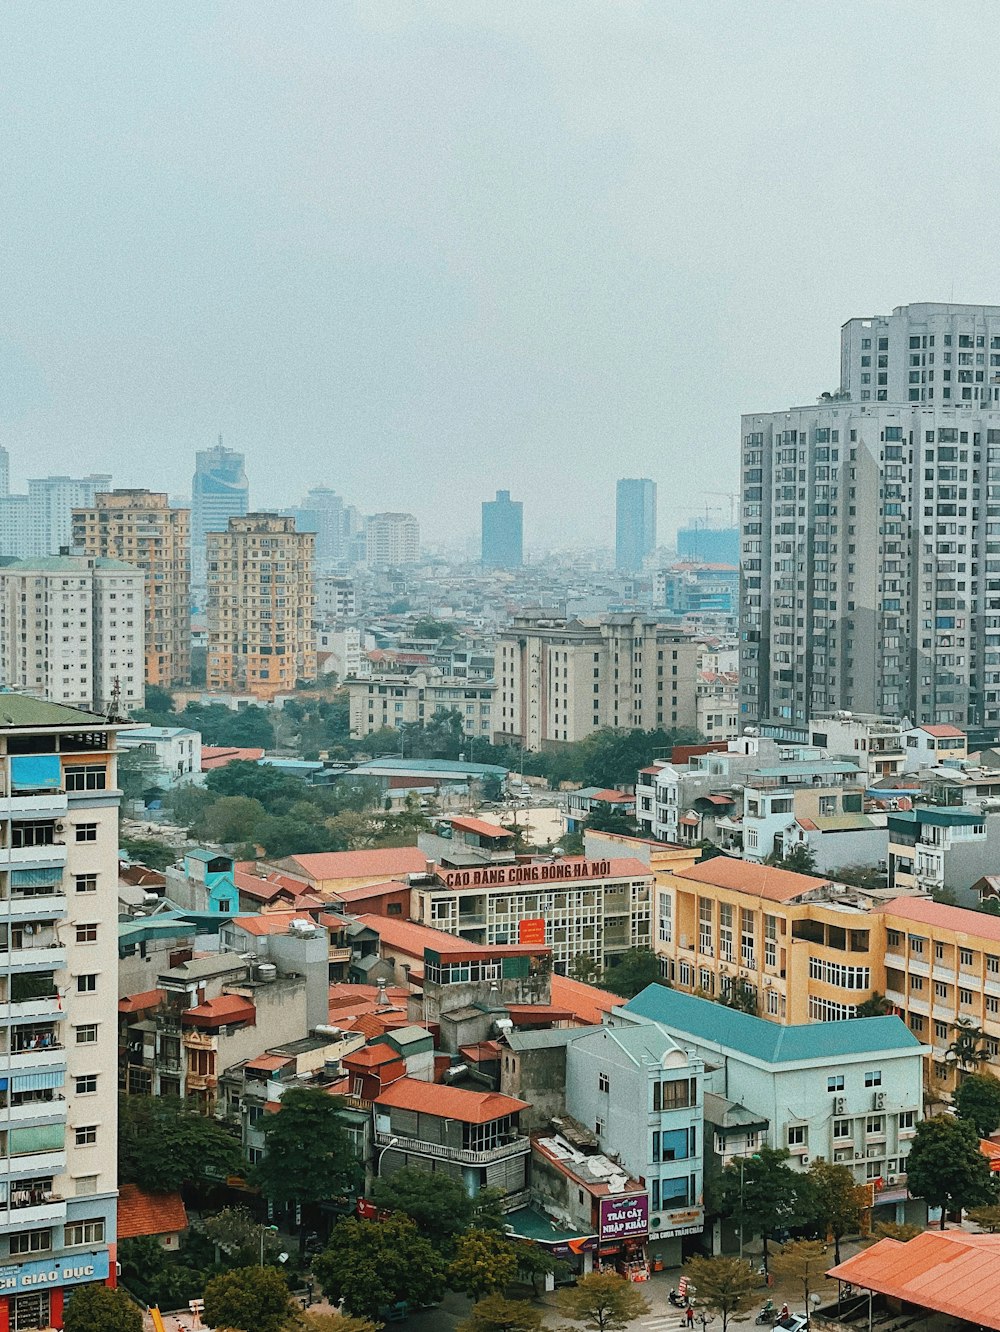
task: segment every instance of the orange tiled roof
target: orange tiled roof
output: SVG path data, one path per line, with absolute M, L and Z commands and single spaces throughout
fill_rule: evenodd
M 155 989 L 128 996 L 123 996 L 118 1003 L 118 1010 L 120 1014 L 133 1014 L 159 1006 L 165 999 L 166 995 L 164 989 Z
M 498 839 L 512 839 L 515 834 L 501 826 L 477 818 L 458 817 L 450 819 L 452 828 L 465 832 L 470 832 L 482 836 Z
M 120 1184 L 117 1208 L 117 1234 L 119 1240 L 144 1236 L 174 1234 L 187 1230 L 188 1220 L 182 1199 L 179 1193 L 159 1194 L 148 1193 L 134 1184 Z
M 203 745 L 201 752 L 201 763 L 202 771 L 208 771 L 225 766 L 233 761 L 248 761 L 255 762 L 263 757 L 265 751 L 261 748 L 217 747 Z
M 985 913 L 939 903 L 927 898 L 909 897 L 903 896 L 892 900 L 880 907 L 881 913 L 910 921 L 948 929 L 959 934 L 996 941 L 1000 941 L 1000 918 Z
M 462 939 L 453 934 L 393 917 L 384 917 L 371 914 L 362 914 L 357 917 L 358 922 L 378 933 L 382 946 L 398 949 L 412 956 L 423 958 L 425 948 L 439 950 L 443 947 L 449 948 L 459 945 L 464 949 L 476 952 L 489 952 L 488 946 Z
M 576 1018 L 587 1025 L 601 1024 L 604 1015 L 609 1013 L 615 1007 L 626 1003 L 625 999 L 608 991 L 553 973 L 551 977 L 551 1001 L 554 1006 L 571 1010 Z
M 247 915 L 234 918 L 232 923 L 251 935 L 261 936 L 287 933 L 291 920 L 302 919 L 301 913 L 294 910 L 281 910 L 258 915 Z
M 528 1103 L 494 1092 L 476 1092 L 404 1077 L 380 1093 L 375 1102 L 381 1107 L 405 1109 L 471 1124 L 483 1124 L 529 1108 Z
M 774 867 L 718 856 L 683 870 L 673 871 L 677 878 L 734 890 L 772 901 L 789 902 L 818 889 L 825 880 Z
M 252 1001 L 240 995 L 221 995 L 184 1011 L 183 1019 L 200 1026 L 211 1026 L 228 1022 L 245 1021 L 254 1024 L 256 1019 L 256 1010 Z
M 965 733 L 955 726 L 948 724 L 921 725 L 918 729 L 936 738 L 947 738 L 966 739 Z
M 407 891 L 408 886 L 405 880 L 392 880 L 382 883 L 371 884 L 346 887 L 336 890 L 334 896 L 346 903 L 362 900 L 372 897 Z
M 321 881 L 395 875 L 425 872 L 427 864 L 427 856 L 416 847 L 378 848 L 356 851 L 309 854 L 287 857 L 288 867 L 300 872 L 312 880 Z

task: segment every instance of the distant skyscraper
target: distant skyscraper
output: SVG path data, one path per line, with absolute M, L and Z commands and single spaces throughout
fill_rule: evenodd
M 281 511 L 282 515 L 295 518 L 298 533 L 311 532 L 315 534 L 315 566 L 318 573 L 333 572 L 345 556 L 345 511 L 342 497 L 336 491 L 324 486 L 317 486 L 308 491 L 300 506 Z
M 22 553 L 28 557 L 43 557 L 57 554 L 71 543 L 72 527 L 72 515 L 74 508 L 92 506 L 97 492 L 110 490 L 111 479 L 110 475 L 92 475 L 82 478 L 57 476 L 28 480 L 28 513 L 27 550 Z
M 245 470 L 245 456 L 223 446 L 220 435 L 218 446 L 197 452 L 192 491 L 191 524 L 191 585 L 202 591 L 206 588 L 206 534 L 211 531 L 227 531 L 229 517 L 246 515 L 249 508 L 249 488 Z
M 417 519 L 410 513 L 385 512 L 371 515 L 367 522 L 366 561 L 369 567 L 382 569 L 409 563 L 416 563 L 420 557 L 420 531 Z
M 494 501 L 482 502 L 482 527 L 481 562 L 486 568 L 519 568 L 523 562 L 523 504 L 519 501 L 512 501 L 508 490 L 498 490 Z
M 617 482 L 616 499 L 616 569 L 633 572 L 641 570 L 645 558 L 656 549 L 656 483 L 647 478 L 639 479 L 621 479 Z
M 735 566 L 739 564 L 739 528 L 711 528 L 696 524 L 691 527 L 679 529 L 677 535 L 677 559 L 684 562 L 725 564 Z
M 10 494 L 9 475 L 9 452 L 2 446 L 0 446 L 0 500 L 7 498 Z

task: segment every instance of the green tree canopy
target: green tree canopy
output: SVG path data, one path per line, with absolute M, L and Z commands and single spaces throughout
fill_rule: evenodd
M 274 1267 L 247 1266 L 215 1276 L 204 1286 L 205 1323 L 213 1328 L 232 1329 L 236 1332 L 284 1332 L 294 1308 L 284 1276 Z
M 65 1309 L 63 1325 L 64 1332 L 142 1332 L 143 1323 L 141 1310 L 124 1290 L 111 1288 L 102 1284 L 81 1285 L 73 1291 Z
M 829 1263 L 825 1244 L 818 1240 L 797 1240 L 784 1245 L 774 1256 L 771 1262 L 771 1271 L 779 1280 L 794 1283 L 801 1287 L 804 1308 L 810 1309 L 810 1292 L 822 1280 Z
M 989 1055 L 984 1032 L 971 1021 L 962 1019 L 956 1024 L 955 1035 L 946 1052 L 946 1059 L 963 1072 L 973 1070 L 989 1060 Z
M 976 1224 L 986 1233 L 994 1234 L 1000 1231 L 1000 1205 L 994 1204 L 970 1209 L 966 1214 L 969 1220 Z
M 289 1088 L 282 1098 L 279 1112 L 264 1117 L 262 1125 L 265 1141 L 265 1154 L 253 1170 L 254 1181 L 268 1200 L 277 1203 L 318 1203 L 342 1196 L 361 1182 L 361 1168 L 352 1139 L 341 1116 L 342 1100 L 317 1088 Z
M 890 1011 L 890 1005 L 882 994 L 877 991 L 870 997 L 857 1005 L 856 1018 L 863 1018 L 887 1015 Z
M 132 862 L 144 865 L 149 868 L 162 871 L 175 863 L 180 855 L 177 849 L 155 837 L 143 837 L 139 838 L 121 837 L 119 843 L 120 851 L 129 857 Z
M 723 1172 L 721 1205 L 722 1214 L 744 1229 L 747 1236 L 760 1236 L 763 1242 L 764 1265 L 767 1270 L 769 1255 L 768 1241 L 775 1232 L 798 1221 L 803 1210 L 803 1186 L 801 1179 L 789 1165 L 788 1150 L 762 1146 L 753 1157 L 745 1158 L 742 1163 L 742 1177 L 739 1163 L 730 1163 Z
M 240 1173 L 245 1166 L 239 1139 L 219 1122 L 185 1106 L 177 1097 L 122 1096 L 119 1102 L 119 1182 L 137 1184 L 150 1192 L 175 1192 L 186 1183 Z
M 506 1298 L 498 1294 L 492 1294 L 485 1297 L 473 1306 L 468 1317 L 458 1325 L 455 1332 L 542 1332 L 541 1314 L 525 1301 Z
M 241 1207 L 230 1207 L 194 1223 L 219 1251 L 225 1254 L 232 1265 L 238 1267 L 248 1267 L 260 1263 L 261 1253 L 267 1261 L 275 1260 L 283 1245 L 274 1230 L 257 1222 L 248 1209 Z
M 259 800 L 242 795 L 221 797 L 200 811 L 194 829 L 197 836 L 212 843 L 229 844 L 255 841 L 258 827 L 268 816 L 264 806 Z
M 594 1272 L 581 1278 L 576 1286 L 558 1291 L 557 1303 L 560 1314 L 583 1326 L 586 1332 L 624 1332 L 629 1323 L 649 1313 L 651 1306 L 634 1284 L 614 1272 Z
M 494 1231 L 472 1229 L 459 1236 L 455 1246 L 455 1255 L 448 1269 L 447 1280 L 451 1288 L 463 1291 L 474 1299 L 503 1290 L 514 1278 L 518 1269 L 518 1248 L 503 1235 Z
M 864 1188 L 856 1183 L 853 1173 L 847 1166 L 830 1162 L 819 1156 L 810 1164 L 808 1175 L 811 1181 L 811 1200 L 816 1222 L 833 1237 L 835 1246 L 835 1262 L 840 1263 L 840 1242 L 843 1235 L 854 1234 L 860 1230 L 862 1217 L 867 1201 Z
M 980 1137 L 987 1138 L 1000 1126 L 1000 1080 L 991 1074 L 983 1072 L 967 1075 L 960 1083 L 954 1095 L 954 1104 L 960 1119 L 969 1121 L 974 1124 Z
M 988 1161 L 979 1148 L 979 1135 L 973 1122 L 946 1115 L 938 1115 L 920 1122 L 917 1126 L 910 1152 L 906 1160 L 908 1190 L 912 1195 L 924 1198 L 929 1206 L 941 1208 L 941 1229 L 945 1228 L 946 1213 L 987 1204 L 995 1200 L 996 1188 L 991 1176 Z
M 148 1305 L 157 1305 L 164 1310 L 185 1307 L 189 1300 L 202 1294 L 207 1274 L 201 1267 L 191 1264 L 184 1249 L 180 1254 L 165 1250 L 156 1236 L 143 1236 L 119 1241 L 118 1258 L 121 1265 L 122 1281 L 131 1293 Z
M 717 1256 L 713 1257 L 696 1257 L 688 1260 L 684 1268 L 690 1286 L 694 1289 L 696 1306 L 722 1317 L 722 1332 L 727 1332 L 730 1318 L 748 1310 L 757 1299 L 757 1278 L 749 1263 L 734 1257 Z
M 632 998 L 648 986 L 660 980 L 659 959 L 651 949 L 636 947 L 628 950 L 617 957 L 610 959 L 603 977 L 603 984 L 611 991 L 626 998 Z
M 372 1186 L 372 1198 L 381 1209 L 405 1214 L 415 1222 L 422 1234 L 447 1256 L 453 1253 L 455 1238 L 472 1224 L 474 1203 L 461 1181 L 438 1172 L 432 1173 L 410 1165 L 375 1180 Z
M 313 1260 L 313 1269 L 329 1301 L 340 1302 L 353 1314 L 376 1318 L 381 1309 L 404 1300 L 422 1304 L 437 1302 L 444 1291 L 445 1267 L 440 1256 L 410 1218 L 400 1214 L 392 1214 L 384 1222 L 347 1218 L 335 1225 L 327 1249 Z
M 296 1332 L 381 1332 L 381 1325 L 367 1318 L 334 1312 L 330 1313 L 305 1312 L 296 1316 L 293 1326 Z

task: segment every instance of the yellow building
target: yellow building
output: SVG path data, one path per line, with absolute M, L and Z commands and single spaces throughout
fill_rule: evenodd
M 314 534 L 297 532 L 294 519 L 258 513 L 229 519 L 227 531 L 207 533 L 208 593 L 208 643 L 207 682 L 209 689 L 248 692 L 263 700 L 293 689 L 298 679 L 314 680 L 317 673 L 313 624 L 314 594 L 313 584 Z
M 170 507 L 167 494 L 140 489 L 126 489 L 97 493 L 93 507 L 73 510 L 73 547 L 91 557 L 117 559 L 145 570 L 145 684 L 167 687 L 190 680 L 190 565 L 189 510 Z

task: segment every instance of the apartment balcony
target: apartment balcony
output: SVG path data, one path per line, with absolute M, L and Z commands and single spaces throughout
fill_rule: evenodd
M 885 999 L 890 1003 L 901 1008 L 905 1008 L 908 1004 L 908 997 L 900 991 L 892 988 L 886 988 L 884 995 Z
M 328 959 L 330 963 L 341 963 L 350 962 L 354 951 L 350 948 L 334 948 L 329 949 Z
M 929 977 L 930 973 L 929 965 L 927 962 L 911 956 L 905 968 L 911 975 L 918 975 L 924 977 Z
M 55 1176 L 66 1170 L 66 1150 L 38 1152 L 0 1159 L 0 1180 L 21 1179 Z M 17 1197 L 17 1191 L 15 1187 L 11 1191 L 13 1197 Z
M 63 919 L 67 911 L 67 899 L 64 893 L 54 889 L 50 892 L 40 895 L 13 895 L 0 900 L 0 921 L 39 920 Z
M 0 871 L 16 868 L 30 868 L 54 866 L 66 866 L 68 852 L 65 843 L 55 842 L 43 845 L 26 847 L 0 847 Z
M 55 1067 L 65 1067 L 66 1057 L 65 1047 L 56 1041 L 44 1047 L 10 1052 L 2 1056 L 9 1064 L 11 1074 L 19 1074 L 35 1070 L 49 1070 Z
M 215 1090 L 218 1085 L 218 1078 L 216 1075 L 204 1074 L 197 1074 L 188 1072 L 186 1079 L 186 1086 L 188 1093 L 204 1090 Z
M 6 951 L 0 950 L 0 961 L 6 971 L 13 972 L 53 971 L 66 968 L 66 950 L 62 947 L 51 945 L 43 946 L 27 946 Z
M 890 967 L 902 971 L 906 970 L 906 962 L 904 956 L 898 953 L 887 951 L 884 955 L 884 963 L 886 967 Z
M 7 1022 L 33 1020 L 58 1021 L 65 1017 L 65 1013 L 61 1007 L 58 996 L 53 995 L 27 999 L 6 1003 L 0 1002 L 0 1022 Z
M 13 792 L 0 799 L 0 817 L 19 818 L 57 818 L 66 814 L 68 807 L 68 800 L 65 792 Z
M 9 1126 L 28 1124 L 41 1126 L 64 1123 L 67 1115 L 67 1101 L 60 1096 L 50 1101 L 33 1101 L 18 1105 L 4 1107 L 0 1113 Z
M 32 1200 L 24 1203 L 11 1202 L 7 1205 L 0 1203 L 0 1234 L 7 1234 L 33 1227 L 61 1224 L 66 1221 L 67 1205 L 63 1196 L 52 1193 L 29 1195 Z M 12 1193 L 12 1198 L 18 1196 Z
M 516 1136 L 509 1142 L 485 1150 L 467 1150 L 400 1136 L 384 1131 L 376 1131 L 375 1144 L 380 1147 L 392 1145 L 395 1150 L 434 1159 L 450 1161 L 461 1165 L 480 1166 L 519 1156 L 529 1155 L 531 1141 L 526 1137 Z

